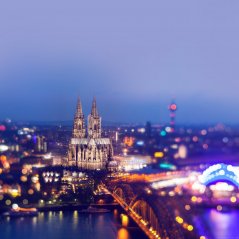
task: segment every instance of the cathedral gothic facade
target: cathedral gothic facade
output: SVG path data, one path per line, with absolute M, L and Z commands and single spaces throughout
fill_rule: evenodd
M 102 138 L 101 118 L 98 113 L 96 105 L 96 100 L 94 98 L 90 115 L 88 116 L 87 129 L 86 129 L 85 120 L 80 99 L 78 99 L 76 112 L 75 114 L 73 130 L 72 137 L 69 145 L 68 158 L 68 166 L 76 166 L 81 169 L 86 170 L 99 170 L 106 169 L 108 162 L 112 159 L 113 155 L 113 149 L 110 138 Z

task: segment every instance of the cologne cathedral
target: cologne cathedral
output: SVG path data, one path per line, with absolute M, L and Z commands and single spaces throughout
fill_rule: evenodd
M 86 129 L 85 120 L 80 99 L 78 99 L 76 113 L 75 112 L 73 131 L 72 137 L 69 145 L 68 158 L 68 166 L 76 166 L 81 169 L 90 170 L 99 170 L 106 169 L 109 161 L 113 158 L 113 150 L 110 138 L 102 138 L 101 118 L 98 113 L 96 105 L 96 100 L 94 98 L 90 115 L 88 116 L 87 131 Z

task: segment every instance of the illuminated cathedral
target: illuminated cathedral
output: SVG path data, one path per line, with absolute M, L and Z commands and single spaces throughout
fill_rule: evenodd
M 108 163 L 113 156 L 113 150 L 110 138 L 102 138 L 101 118 L 98 114 L 95 97 L 92 104 L 91 112 L 88 117 L 87 127 L 87 131 L 86 129 L 85 120 L 80 99 L 78 99 L 76 113 L 75 112 L 73 131 L 71 140 L 69 145 L 68 156 L 68 166 L 76 166 L 81 169 L 90 170 L 99 170 L 106 169 Z

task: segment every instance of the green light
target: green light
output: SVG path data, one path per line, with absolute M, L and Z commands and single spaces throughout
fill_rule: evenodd
M 175 165 L 167 163 L 162 163 L 158 166 L 163 169 L 175 170 L 176 169 Z

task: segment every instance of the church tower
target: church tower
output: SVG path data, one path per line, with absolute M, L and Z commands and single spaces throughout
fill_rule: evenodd
M 88 137 L 96 139 L 97 138 L 101 138 L 101 118 L 98 113 L 96 105 L 96 100 L 94 96 L 92 107 L 90 115 L 88 117 Z
M 72 137 L 69 144 L 68 155 L 68 159 L 67 166 L 75 166 L 81 169 L 86 170 L 103 170 L 107 169 L 108 162 L 113 158 L 113 149 L 110 138 L 102 138 L 101 135 L 102 130 L 101 127 L 101 118 L 98 113 L 96 105 L 96 101 L 94 97 L 93 101 L 90 116 L 89 114 L 88 119 L 87 132 L 86 130 L 82 108 L 81 102 L 78 98 L 77 108 L 74 119 L 74 123 Z
M 80 99 L 81 98 L 78 98 L 77 107 L 74 119 L 73 134 L 73 138 L 85 138 L 86 134 L 85 124 L 84 115 L 82 109 L 82 105 Z

